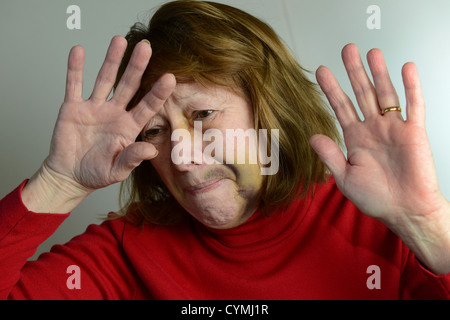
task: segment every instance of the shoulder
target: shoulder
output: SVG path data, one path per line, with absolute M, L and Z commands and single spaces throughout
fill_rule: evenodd
M 149 222 L 142 219 L 137 219 L 141 216 L 135 212 L 132 214 L 122 215 L 112 212 L 108 214 L 108 218 L 102 223 L 100 227 L 109 230 L 119 242 L 123 244 L 125 240 L 130 241 L 146 239 L 144 241 L 151 241 L 154 243 L 160 243 L 169 239 L 170 238 L 174 238 L 178 239 L 186 235 L 191 229 L 192 220 L 186 217 L 176 223 L 164 225 L 161 225 Z
M 339 234 L 340 237 L 357 246 L 363 246 L 369 248 L 385 248 L 381 251 L 385 251 L 387 247 L 392 246 L 396 247 L 396 250 L 403 250 L 403 244 L 399 238 L 381 222 L 373 218 L 367 216 L 362 212 L 347 198 L 342 193 L 338 188 L 332 176 L 323 184 L 316 185 L 311 200 L 308 214 L 311 220 L 316 220 L 316 223 L 326 227 L 329 232 Z
M 309 212 L 320 213 L 323 218 L 327 217 L 331 219 L 336 215 L 344 215 L 348 217 L 362 214 L 351 201 L 344 196 L 337 186 L 334 179 L 331 175 L 325 182 L 315 184 L 308 195 L 309 199 Z
M 310 195 L 311 199 L 310 206 L 313 210 L 318 210 L 323 213 L 327 213 L 330 215 L 340 214 L 353 215 L 362 215 L 365 217 L 359 210 L 339 189 L 333 177 L 331 176 L 323 183 L 318 183 L 314 186 Z M 375 219 L 370 219 L 371 221 Z
M 333 177 L 330 176 L 324 183 L 319 183 L 315 185 L 310 196 L 310 200 L 309 211 L 318 214 L 320 213 L 321 218 L 326 220 L 328 219 L 333 221 L 333 223 L 340 221 L 344 222 L 348 225 L 351 221 L 363 224 L 375 225 L 379 227 L 384 227 L 384 225 L 380 222 L 363 214 L 339 189 Z

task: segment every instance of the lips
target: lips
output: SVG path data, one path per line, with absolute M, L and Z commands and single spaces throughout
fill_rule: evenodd
M 192 194 L 197 194 L 211 191 L 219 187 L 225 179 L 223 178 L 216 178 L 218 179 L 213 179 L 196 185 L 185 188 L 186 191 Z

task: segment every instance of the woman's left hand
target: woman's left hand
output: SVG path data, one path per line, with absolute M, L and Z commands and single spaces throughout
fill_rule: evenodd
M 412 63 L 406 64 L 402 71 L 406 97 L 406 121 L 400 111 L 391 111 L 382 116 L 383 109 L 400 106 L 398 96 L 392 83 L 381 51 L 377 49 L 371 50 L 366 57 L 373 77 L 373 85 L 366 72 L 357 47 L 353 44 L 349 44 L 342 50 L 342 57 L 360 109 L 365 121 L 361 121 L 349 97 L 344 93 L 330 70 L 321 66 L 317 71 L 317 79 L 332 107 L 343 130 L 345 144 L 347 149 L 347 158 L 337 144 L 323 134 L 311 137 L 311 145 L 332 173 L 341 192 L 364 213 L 381 221 L 399 235 L 420 260 L 436 273 L 450 273 L 450 205 L 440 191 L 434 163 L 425 127 L 425 105 L 416 66 Z

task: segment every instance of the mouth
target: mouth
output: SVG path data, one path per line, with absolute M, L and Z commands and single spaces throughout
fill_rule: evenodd
M 222 185 L 225 180 L 225 178 L 220 178 L 218 179 L 213 179 L 203 183 L 198 184 L 194 186 L 191 186 L 184 189 L 189 193 L 194 195 L 209 192 L 218 188 Z

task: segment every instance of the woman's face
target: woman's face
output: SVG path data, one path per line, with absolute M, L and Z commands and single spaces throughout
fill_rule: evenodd
M 143 132 L 143 140 L 155 145 L 160 154 L 151 162 L 174 197 L 190 214 L 206 226 L 217 229 L 233 228 L 245 222 L 255 211 L 258 205 L 258 195 L 264 182 L 257 161 L 250 161 L 249 154 L 255 152 L 257 143 L 255 139 L 244 138 L 247 144 L 243 145 L 237 142 L 239 134 L 242 139 L 242 132 L 254 132 L 254 121 L 252 107 L 248 98 L 228 88 L 216 86 L 205 87 L 195 83 L 179 83 L 165 104 L 163 109 L 148 123 Z M 244 164 L 239 164 L 238 157 L 246 155 Z

